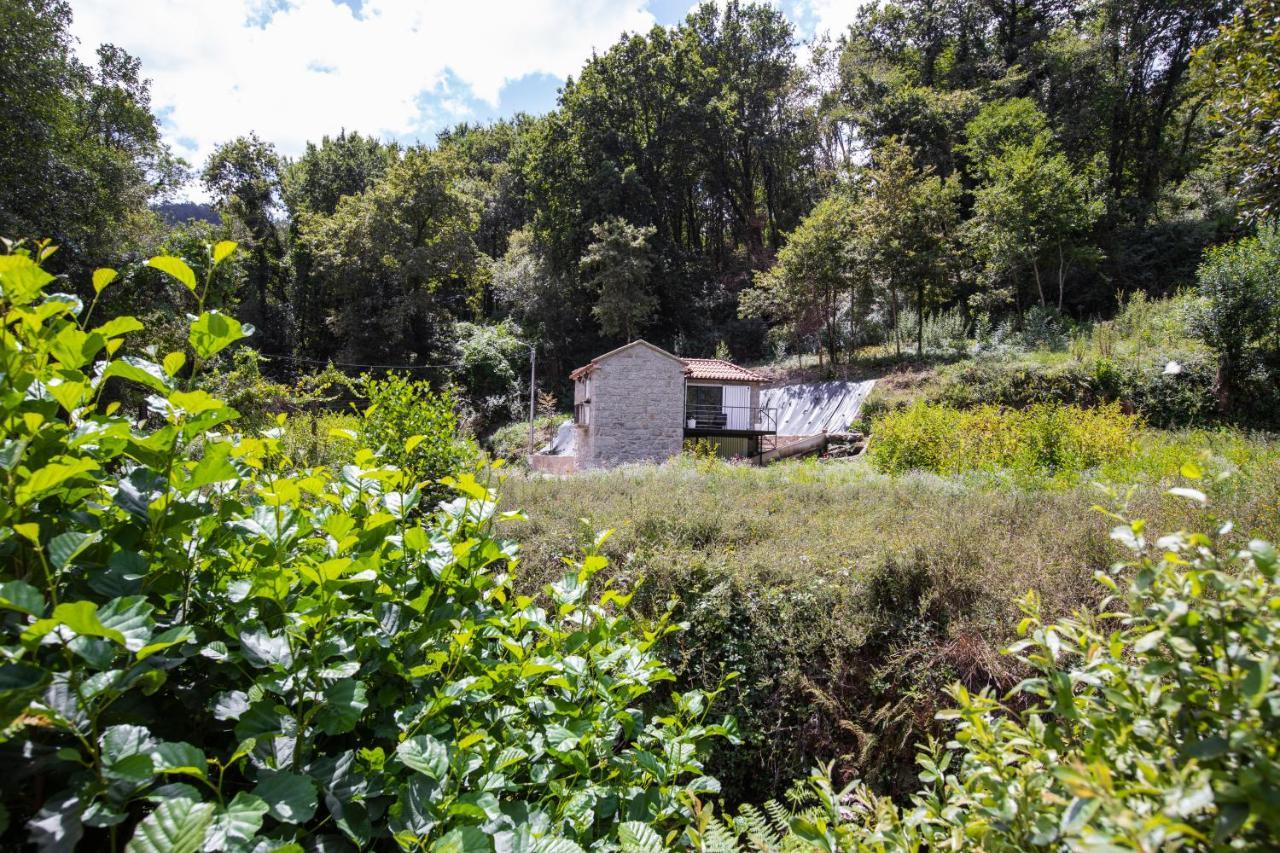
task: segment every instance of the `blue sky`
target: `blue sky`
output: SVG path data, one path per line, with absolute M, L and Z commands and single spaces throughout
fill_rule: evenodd
M 115 43 L 141 58 L 145 75 L 152 80 L 153 107 L 174 150 L 194 165 L 201 165 L 216 144 L 253 130 L 288 156 L 300 154 L 306 142 L 345 128 L 407 143 L 432 141 L 439 130 L 461 121 L 488 121 L 522 111 L 537 114 L 554 108 L 557 89 L 593 52 L 607 49 L 622 33 L 680 21 L 694 4 L 694 0 L 72 0 L 73 26 L 83 56 L 90 61 L 98 43 Z M 805 39 L 818 30 L 840 31 L 854 17 L 860 0 L 775 0 Z

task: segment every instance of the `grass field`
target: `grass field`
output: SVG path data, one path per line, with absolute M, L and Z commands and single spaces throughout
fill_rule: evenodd
M 932 717 L 944 684 L 959 679 L 972 686 L 1012 683 L 1016 675 L 999 653 L 1017 620 L 1016 600 L 1029 589 L 1038 589 L 1050 611 L 1070 611 L 1097 599 L 1093 575 L 1120 555 L 1108 535 L 1113 522 L 1090 507 L 1110 500 L 1089 478 L 1137 484 L 1128 500 L 1130 515 L 1147 519 L 1153 532 L 1184 528 L 1216 531 L 1222 519 L 1234 519 L 1233 541 L 1280 535 L 1280 447 L 1274 440 L 1229 432 L 1146 432 L 1135 455 L 1074 481 L 1017 479 L 990 473 L 950 477 L 913 473 L 897 477 L 876 474 L 862 458 L 848 462 L 791 461 L 763 469 L 683 459 L 664 466 L 638 466 L 559 479 L 513 474 L 502 487 L 504 506 L 526 510 L 530 518 L 509 530 L 523 542 L 522 586 L 534 591 L 561 573 L 560 558 L 582 547 L 601 528 L 615 530 L 605 547 L 616 583 L 629 587 L 643 580 L 636 599 L 645 612 L 659 612 L 671 600 L 689 627 L 667 650 L 683 682 L 712 685 L 727 671 L 739 672 L 722 702 L 742 722 L 747 742 L 716 769 L 735 799 L 773 794 L 817 760 L 836 760 L 846 774 L 856 773 L 889 790 L 914 783 L 914 743 L 935 728 Z M 1207 509 L 1164 493 L 1188 459 L 1198 460 L 1207 473 L 1199 485 L 1211 498 Z

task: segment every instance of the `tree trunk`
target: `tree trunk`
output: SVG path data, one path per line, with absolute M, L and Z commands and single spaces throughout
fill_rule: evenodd
M 1062 243 L 1060 238 L 1057 243 L 1058 253 L 1058 297 L 1057 306 L 1060 313 L 1063 309 L 1064 293 L 1064 283 L 1065 267 Z
M 917 357 L 923 359 L 923 314 L 924 286 L 922 282 L 917 286 Z
M 1039 296 L 1041 306 L 1044 307 L 1047 305 L 1042 285 L 1041 278 L 1038 266 L 1038 257 L 1033 255 L 1032 261 L 1033 263 L 1033 273 Z

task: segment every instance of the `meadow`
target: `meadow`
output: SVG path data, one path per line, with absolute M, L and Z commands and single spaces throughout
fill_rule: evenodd
M 1219 518 L 1236 523 L 1223 542 L 1238 547 L 1255 537 L 1274 539 L 1280 532 L 1280 442 L 1234 430 L 1168 431 L 1145 429 L 1137 435 L 1132 453 L 1071 477 L 980 471 L 944 476 L 922 472 L 879 474 L 865 457 L 839 461 L 797 460 L 763 468 L 687 458 L 662 466 L 635 466 L 559 479 L 512 472 L 500 488 L 505 507 L 523 509 L 529 520 L 510 523 L 504 532 L 522 542 L 523 562 L 517 584 L 531 593 L 559 575 L 563 558 L 590 543 L 601 529 L 613 530 L 602 551 L 612 561 L 605 574 L 623 589 L 637 588 L 636 605 L 654 615 L 674 599 L 690 630 L 673 637 L 664 655 L 683 686 L 715 684 L 726 671 L 739 673 L 720 701 L 740 720 L 745 744 L 716 756 L 712 766 L 733 801 L 779 795 L 816 760 L 835 760 L 842 778 L 860 777 L 882 790 L 909 790 L 916 784 L 915 751 L 927 735 L 943 732 L 935 717 L 950 682 L 1011 687 L 1020 669 L 1000 651 L 1011 641 L 1020 599 L 1029 589 L 1039 591 L 1046 613 L 1063 616 L 1098 601 L 1103 590 L 1091 579 L 1123 555 L 1111 536 L 1114 521 L 1095 508 L 1126 506 L 1129 516 L 1145 519 L 1152 530 L 1215 529 Z M 1205 470 L 1206 510 L 1166 493 L 1188 460 Z

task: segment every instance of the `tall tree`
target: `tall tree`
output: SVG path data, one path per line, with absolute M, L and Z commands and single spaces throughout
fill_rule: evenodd
M 1221 31 L 1215 40 L 1201 52 L 1199 57 L 1207 92 L 1213 99 L 1213 124 L 1224 133 L 1220 153 L 1237 186 L 1242 190 L 1244 206 L 1251 215 L 1265 218 L 1280 215 L 1280 0 L 1247 0 L 1243 8 Z
M 820 201 L 788 238 L 772 269 L 755 274 L 753 287 L 742 294 L 740 309 L 745 316 L 765 318 L 780 324 L 795 338 L 818 332 L 833 365 L 838 358 L 840 313 L 846 305 L 852 332 L 857 320 L 857 295 L 852 285 L 861 280 L 851 254 L 855 233 L 854 204 L 846 188 L 838 188 Z
M 305 222 L 311 217 L 332 215 L 343 198 L 361 193 L 380 180 L 399 157 L 399 147 L 394 144 L 385 144 L 373 137 L 342 131 L 335 137 L 324 136 L 318 144 L 309 142 L 303 154 L 283 169 L 280 195 L 289 214 L 289 253 L 292 269 L 290 300 L 295 325 L 292 337 L 295 351 L 308 357 L 322 358 L 331 356 L 341 346 L 324 327 L 325 312 L 331 301 L 329 294 L 321 292 L 326 279 L 313 273 L 314 264 L 306 243 L 298 238 Z
M 872 153 L 871 161 L 859 176 L 860 202 L 855 212 L 855 260 L 872 277 L 890 321 L 896 352 L 901 353 L 901 316 L 908 298 L 915 300 L 917 353 L 923 354 L 923 324 L 925 315 L 950 295 L 959 188 L 956 179 L 943 180 L 929 167 L 917 168 L 912 150 L 892 136 Z
M 315 275 L 324 279 L 320 290 L 332 300 L 325 306 L 326 328 L 342 343 L 338 355 L 364 363 L 442 363 L 451 356 L 455 320 L 475 315 L 479 300 L 475 287 L 478 256 L 473 237 L 479 214 L 477 201 L 462 189 L 463 165 L 452 152 L 415 148 L 389 168 L 384 178 L 363 192 L 341 199 L 332 215 L 305 218 L 299 238 L 315 262 Z
M 98 48 L 96 67 L 87 66 L 75 58 L 70 5 L 62 0 L 11 0 L 0 5 L 0 234 L 10 237 L 51 237 L 62 249 L 56 261 L 78 280 L 86 267 L 113 262 L 129 245 L 139 220 L 148 216 L 147 203 L 175 186 L 183 177 L 182 168 L 161 141 L 158 124 L 150 109 L 149 83 L 142 76 L 139 60 L 109 44 Z
M 582 262 L 585 283 L 599 294 L 592 311 L 605 335 L 622 338 L 625 343 L 634 340 L 651 320 L 658 304 L 649 282 L 652 259 L 649 241 L 657 230 L 653 226 L 641 227 L 633 225 L 620 218 L 613 218 L 592 228 L 594 240 L 583 257 Z
M 225 223 L 229 225 L 250 256 L 247 279 L 251 295 L 241 303 L 244 314 L 258 326 L 258 344 L 271 353 L 285 352 L 288 344 L 289 317 L 287 299 L 287 268 L 278 219 L 283 162 L 272 145 L 251 133 L 218 146 L 210 156 L 202 173 L 202 180 Z

